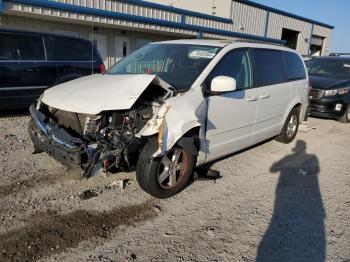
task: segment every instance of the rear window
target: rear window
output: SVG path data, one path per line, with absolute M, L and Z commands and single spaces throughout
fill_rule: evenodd
M 305 79 L 306 75 L 305 68 L 303 63 L 298 55 L 292 52 L 288 52 L 284 51 L 282 52 L 283 58 L 285 71 L 286 79 L 288 80 L 292 80 Z
M 19 55 L 21 60 L 45 60 L 45 54 L 42 37 L 40 36 L 36 36 L 17 34 L 0 34 L 0 60 L 19 60 Z
M 280 50 L 279 51 L 263 49 L 253 49 L 253 56 L 255 65 L 256 85 L 259 86 L 264 86 L 278 84 L 284 82 L 284 77 L 283 62 Z
M 56 60 L 65 61 L 91 61 L 92 59 L 92 45 L 89 45 L 88 42 L 77 39 L 62 37 L 55 37 L 53 38 L 54 48 L 54 55 Z

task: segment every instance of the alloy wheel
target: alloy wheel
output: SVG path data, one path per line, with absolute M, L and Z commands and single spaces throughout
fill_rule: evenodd
M 297 117 L 296 115 L 292 115 L 289 122 L 288 121 L 287 131 L 286 129 L 286 134 L 288 138 L 292 138 L 294 136 L 297 129 L 298 122 Z
M 175 148 L 166 153 L 161 159 L 160 164 L 158 168 L 158 173 L 157 175 L 159 184 L 162 188 L 166 189 L 170 189 L 175 187 L 180 184 L 183 178 L 188 167 L 188 158 L 187 154 L 184 149 L 179 148 Z

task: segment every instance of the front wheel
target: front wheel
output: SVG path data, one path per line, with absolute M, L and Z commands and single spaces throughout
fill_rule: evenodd
M 342 123 L 350 123 L 350 105 L 348 105 L 346 110 L 345 111 L 344 115 L 338 120 Z
M 299 117 L 300 113 L 299 108 L 295 107 L 296 108 L 293 108 L 288 116 L 280 134 L 276 137 L 276 141 L 287 144 L 292 142 L 296 136 L 298 131 L 299 125 Z
M 196 156 L 191 149 L 194 145 L 188 145 L 185 143 L 178 143 L 170 150 L 166 152 L 163 156 L 155 158 L 152 157 L 158 148 L 158 143 L 156 139 L 150 139 L 143 148 L 140 153 L 136 169 L 136 176 L 138 183 L 142 189 L 151 195 L 158 198 L 168 198 L 178 193 L 184 189 L 188 183 L 193 173 L 193 168 L 194 170 Z

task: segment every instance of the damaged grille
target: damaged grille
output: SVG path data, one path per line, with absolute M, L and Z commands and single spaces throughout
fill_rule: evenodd
M 74 134 L 83 135 L 89 135 L 97 132 L 99 127 L 98 123 L 101 116 L 90 115 L 78 113 L 70 112 L 53 108 L 50 108 L 49 110 L 52 118 L 59 126 L 63 127 L 67 130 Z

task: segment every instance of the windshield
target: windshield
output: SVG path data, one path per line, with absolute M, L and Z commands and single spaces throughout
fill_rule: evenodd
M 350 61 L 330 59 L 311 59 L 313 60 L 309 60 L 306 64 L 308 71 L 310 75 L 318 75 L 331 77 L 350 78 Z
M 200 74 L 220 50 L 220 47 L 182 44 L 149 44 L 134 52 L 111 67 L 106 73 L 107 74 L 119 75 L 128 74 L 153 74 L 158 76 L 171 85 L 179 91 L 185 91 L 189 89 Z

